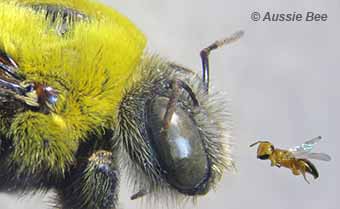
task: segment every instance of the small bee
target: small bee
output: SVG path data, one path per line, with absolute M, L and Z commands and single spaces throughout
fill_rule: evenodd
M 311 152 L 314 147 L 323 137 L 319 136 L 307 141 L 301 145 L 287 150 L 278 149 L 274 148 L 273 144 L 268 141 L 257 141 L 249 146 L 252 147 L 259 144 L 257 151 L 257 158 L 263 160 L 269 159 L 271 162 L 271 166 L 276 166 L 280 168 L 282 166 L 290 169 L 294 175 L 302 175 L 307 183 L 309 182 L 306 176 L 306 172 L 310 174 L 316 179 L 320 176 L 315 166 L 307 159 L 313 159 L 325 161 L 329 161 L 332 159 L 329 155 L 322 153 L 313 153 Z
M 93 0 L 1 0 L 0 6 L 0 192 L 23 193 L 54 190 L 56 194 L 56 207 L 64 209 L 112 209 L 118 207 L 118 199 L 120 170 L 126 169 L 136 193 L 130 199 L 135 199 L 146 195 L 169 199 L 174 201 L 204 195 L 216 186 L 225 171 L 233 170 L 234 162 L 231 156 L 229 114 L 224 104 L 224 100 L 209 89 L 209 53 L 216 48 L 239 39 L 243 32 L 237 32 L 229 38 L 214 43 L 201 51 L 203 69 L 201 77 L 192 71 L 159 56 L 145 51 L 147 40 L 143 33 L 124 16 L 116 11 Z

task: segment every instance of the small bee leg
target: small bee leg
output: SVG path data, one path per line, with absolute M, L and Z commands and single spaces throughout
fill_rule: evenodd
M 206 92 L 210 91 L 209 90 L 210 75 L 209 64 L 209 56 L 211 51 L 216 49 L 224 45 L 228 44 L 237 40 L 243 36 L 244 32 L 242 31 L 238 31 L 229 37 L 222 40 L 217 41 L 207 47 L 202 50 L 201 50 L 200 54 L 202 65 L 202 79 L 206 89 Z
M 315 179 L 317 179 L 319 176 L 319 174 L 316 168 L 309 160 L 305 159 L 300 159 L 298 160 L 300 169 L 303 174 L 307 173 L 311 174 L 314 178 Z
M 80 168 L 75 168 L 67 178 L 67 181 L 62 188 L 59 189 L 58 192 L 62 209 L 113 209 L 117 208 L 118 196 L 118 192 L 119 174 L 117 169 L 115 156 L 109 151 L 99 150 L 92 154 L 92 155 L 84 165 L 80 165 Z
M 301 174 L 300 169 L 300 167 L 299 162 L 295 161 L 291 161 L 290 164 L 290 168 L 294 176 L 295 175 L 299 175 Z
M 306 175 L 305 171 L 303 169 L 301 172 L 305 180 L 309 185 L 310 183 L 307 178 Z
M 273 156 L 271 155 L 269 158 L 269 159 L 271 162 L 271 166 L 273 167 L 278 165 L 278 164 Z
M 294 167 L 295 168 L 291 168 L 293 174 L 296 175 L 300 175 L 301 174 L 299 170 L 298 169 Z

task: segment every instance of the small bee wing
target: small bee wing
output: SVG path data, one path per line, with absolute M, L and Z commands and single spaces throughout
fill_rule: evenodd
M 316 137 L 312 139 L 307 141 L 299 146 L 297 146 L 293 148 L 292 148 L 288 150 L 294 153 L 295 151 L 297 154 L 300 153 L 307 153 L 311 152 L 311 151 L 317 143 L 318 143 L 323 139 L 321 138 L 323 137 L 320 136 Z
M 331 158 L 328 154 L 322 153 L 308 153 L 307 156 L 307 158 L 312 159 L 320 160 L 325 161 L 330 161 L 331 159 Z
M 330 161 L 331 159 L 331 158 L 328 154 L 322 153 L 311 153 L 312 150 L 315 146 L 317 144 L 323 139 L 321 138 L 323 137 L 319 136 L 307 141 L 301 145 L 290 149 L 288 150 L 297 158 L 304 158 L 320 160 L 325 161 Z
M 332 157 L 327 154 L 323 153 L 305 153 L 297 152 L 293 152 L 294 157 L 299 158 L 304 158 L 318 160 L 327 161 L 331 161 Z
M 318 153 L 302 152 L 292 152 L 294 157 L 297 158 L 303 158 L 319 160 L 326 161 L 330 161 L 331 159 L 331 158 L 328 154 L 322 153 Z

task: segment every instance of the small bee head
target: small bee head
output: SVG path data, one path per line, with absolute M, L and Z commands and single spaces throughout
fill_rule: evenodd
M 268 141 L 258 141 L 254 143 L 249 146 L 252 147 L 258 144 L 259 144 L 257 151 L 257 158 L 263 160 L 264 160 L 268 159 L 273 152 L 274 151 L 274 147 L 273 144 Z

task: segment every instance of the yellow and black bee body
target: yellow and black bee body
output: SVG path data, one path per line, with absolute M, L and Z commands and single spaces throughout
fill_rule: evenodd
M 203 65 L 205 70 L 203 80 L 193 72 L 160 57 L 145 52 L 146 38 L 128 19 L 112 9 L 90 0 L 5 0 L 0 3 L 0 140 L 0 188 L 2 192 L 24 193 L 54 190 L 56 194 L 56 206 L 63 209 L 108 209 L 117 208 L 120 170 L 126 168 L 136 192 L 132 199 L 147 195 L 181 198 L 202 196 L 215 187 L 225 170 L 231 170 L 234 164 L 231 155 L 229 142 L 230 130 L 227 125 L 230 118 L 223 101 L 216 94 L 208 92 L 209 84 L 207 58 L 209 52 L 224 43 L 232 41 L 236 37 L 216 43 L 202 51 Z

